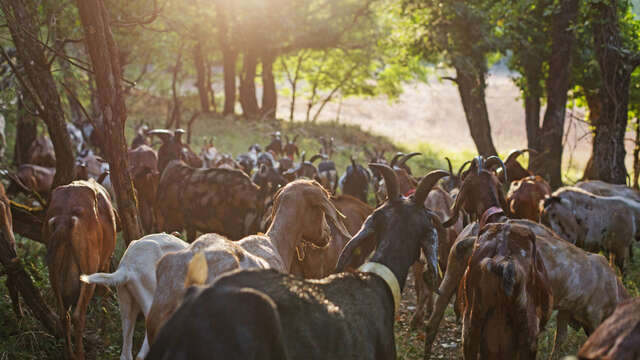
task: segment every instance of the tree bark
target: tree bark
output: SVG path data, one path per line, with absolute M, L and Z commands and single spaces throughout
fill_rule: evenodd
M 19 100 L 18 104 L 19 112 L 17 124 L 14 152 L 14 164 L 19 165 L 23 164 L 29 148 L 32 143 L 34 142 L 37 137 L 37 118 L 26 112 L 24 108 L 23 100 Z
M 572 49 L 575 41 L 573 31 L 570 27 L 578 15 L 579 0 L 563 0 L 558 11 L 554 16 L 552 23 L 551 36 L 552 42 L 549 63 L 549 74 L 546 81 L 547 97 L 547 108 L 544 115 L 542 130 L 540 134 L 541 143 L 539 156 L 533 156 L 532 167 L 534 172 L 541 175 L 548 180 L 552 188 L 556 188 L 562 185 L 561 171 L 563 148 L 562 144 L 564 129 L 567 93 L 571 85 L 571 65 Z
M 112 35 L 108 13 L 102 0 L 78 0 L 77 5 L 82 23 L 85 31 L 85 38 L 95 77 L 99 104 L 103 122 L 103 129 L 96 129 L 104 134 L 103 152 L 107 157 L 111 172 L 111 181 L 114 187 L 120 217 L 126 244 L 142 235 L 133 185 L 128 168 L 127 147 L 124 130 L 127 115 L 120 78 L 121 72 L 118 50 Z
M 243 111 L 243 115 L 247 118 L 253 118 L 257 116 L 259 112 L 259 109 L 256 94 L 255 82 L 257 62 L 257 56 L 256 51 L 251 48 L 245 51 L 243 55 L 243 65 L 241 82 L 240 87 L 240 101 Z
M 224 88 L 225 98 L 224 102 L 223 115 L 235 114 L 236 92 L 236 65 L 238 53 L 237 49 L 233 46 L 231 37 L 232 33 L 228 21 L 228 17 L 230 14 L 229 2 L 216 1 L 216 15 L 219 38 L 219 43 L 223 59 L 223 66 Z
M 592 151 L 589 159 L 585 167 L 581 180 L 594 180 L 599 179 L 598 171 L 595 162 L 595 154 L 594 139 L 601 114 L 602 106 L 601 96 L 597 93 L 587 92 L 586 97 L 587 104 L 589 111 L 589 122 L 593 128 L 592 145 Z
M 635 142 L 633 154 L 633 170 L 634 174 L 633 181 L 633 189 L 639 189 L 640 165 L 640 117 L 636 118 L 635 138 Z
M 205 113 L 210 113 L 209 90 L 207 79 L 207 72 L 203 54 L 201 42 L 198 40 L 193 48 L 193 52 L 194 66 L 196 70 L 196 83 L 198 90 L 201 108 L 201 111 Z
M 178 82 L 179 72 L 181 71 L 182 57 L 182 47 L 181 47 L 178 54 L 175 65 L 172 69 L 172 102 L 173 104 L 170 119 L 164 128 L 171 128 L 172 126 L 177 129 L 181 127 L 181 102 L 178 95 Z
M 485 97 L 485 91 L 486 87 L 485 78 L 485 73 L 480 71 L 466 70 L 459 66 L 455 66 L 456 70 L 457 82 L 458 88 L 465 114 L 473 141 L 476 145 L 478 153 L 483 156 L 488 156 L 497 155 L 497 152 L 492 141 L 491 130 Z
M 17 57 L 24 70 L 26 77 L 16 74 L 19 78 L 23 78 L 25 82 L 23 86 L 31 99 L 37 106 L 39 112 L 47 127 L 56 155 L 56 172 L 53 182 L 53 188 L 73 181 L 75 160 L 73 153 L 70 137 L 67 131 L 64 112 L 62 108 L 58 91 L 45 55 L 43 46 L 34 40 L 39 32 L 34 19 L 35 9 L 35 2 L 20 0 L 1 0 L 1 4 L 3 12 L 16 49 Z
M 213 107 L 213 111 L 214 113 L 218 113 L 217 103 L 216 102 L 215 95 L 215 91 L 213 87 L 211 65 L 208 59 L 206 61 L 205 59 L 206 71 L 206 86 L 209 92 L 210 92 L 210 96 L 211 106 Z
M 541 99 L 543 92 L 540 83 L 542 72 L 542 61 L 536 61 L 533 63 L 525 64 L 524 71 L 524 75 L 526 83 L 526 89 L 524 93 L 525 107 L 525 121 L 527 137 L 527 148 L 539 151 L 540 149 L 540 121 Z
M 631 79 L 631 74 L 638 64 L 638 60 L 633 60 L 631 56 L 623 51 L 624 46 L 619 27 L 617 1 L 609 0 L 591 4 L 593 11 L 599 18 L 593 23 L 595 52 L 600 67 L 602 79 L 602 88 L 600 92 L 602 103 L 602 113 L 597 125 L 597 129 L 594 139 L 594 160 L 600 180 L 611 183 L 626 184 L 627 171 L 624 163 L 626 152 L 624 145 L 624 140 L 628 119 L 629 88 Z
M 276 86 L 273 71 L 273 64 L 276 58 L 276 54 L 268 51 L 262 56 L 262 78 L 263 86 L 262 107 L 261 112 L 264 116 L 268 116 L 270 118 L 276 118 L 277 104 L 277 99 Z

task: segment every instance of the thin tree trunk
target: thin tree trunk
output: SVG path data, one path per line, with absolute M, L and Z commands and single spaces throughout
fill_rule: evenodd
M 240 101 L 243 111 L 243 115 L 247 118 L 253 118 L 258 115 L 259 109 L 256 94 L 255 82 L 257 62 L 257 56 L 256 52 L 252 47 L 244 52 L 243 57 L 243 66 L 242 77 L 240 87 Z
M 262 57 L 262 72 L 263 92 L 261 113 L 271 118 L 276 118 L 277 102 L 277 97 L 275 81 L 273 71 L 273 64 L 276 57 L 274 53 L 266 52 Z
M 540 154 L 534 157 L 532 165 L 534 172 L 541 175 L 548 180 L 552 188 L 556 188 L 562 186 L 561 168 L 562 164 L 563 144 L 562 144 L 564 129 L 567 93 L 571 84 L 571 62 L 572 50 L 575 41 L 571 25 L 577 17 L 579 5 L 579 0 L 563 0 L 558 11 L 552 20 L 551 39 L 552 37 L 551 56 L 549 60 L 549 74 L 546 81 L 547 97 L 547 107 L 545 112 L 541 134 Z
M 173 104 L 170 123 L 177 129 L 181 127 L 181 103 L 178 92 L 178 82 L 179 74 L 181 70 L 182 62 L 182 51 L 183 47 L 180 47 L 178 56 L 175 64 L 172 70 L 172 96 Z M 171 126 L 167 126 L 168 129 Z
M 593 130 L 593 135 L 591 139 L 592 145 L 592 151 L 583 173 L 581 180 L 592 180 L 599 179 L 598 171 L 595 162 L 595 154 L 594 139 L 601 115 L 602 105 L 601 97 L 599 94 L 588 91 L 585 97 L 586 97 L 587 104 L 589 111 L 589 122 Z
M 25 111 L 23 101 L 27 100 L 19 100 L 18 105 L 19 113 L 17 122 L 17 126 L 14 150 L 14 164 L 19 165 L 23 164 L 29 148 L 30 146 L 37 137 L 37 118 Z
M 213 107 L 213 111 L 214 113 L 218 113 L 217 103 L 216 102 L 215 95 L 215 91 L 213 87 L 211 65 L 208 59 L 205 61 L 206 69 L 206 86 L 210 94 L 210 98 L 211 106 Z
M 635 144 L 633 154 L 633 169 L 634 173 L 633 182 L 633 189 L 640 189 L 639 183 L 640 171 L 640 117 L 636 117 L 636 124 Z
M 232 15 L 232 4 L 227 1 L 216 1 L 216 15 L 219 38 L 219 43 L 223 59 L 223 68 L 224 88 L 225 98 L 224 102 L 223 115 L 235 114 L 236 92 L 236 64 L 238 55 L 238 51 L 232 44 L 232 35 L 228 20 L 228 16 Z
M 62 58 L 58 57 L 58 63 L 62 72 L 66 86 L 67 91 L 65 95 L 66 95 L 67 101 L 69 105 L 69 109 L 72 123 L 80 129 L 82 125 L 83 112 L 80 105 L 77 100 L 78 98 L 76 88 L 76 83 L 71 70 L 69 62 Z M 64 46 L 58 46 L 59 49 L 64 53 Z
M 127 147 L 124 130 L 127 115 L 120 78 L 121 71 L 118 52 L 112 33 L 108 13 L 102 0 L 76 0 L 80 16 L 85 32 L 85 39 L 95 75 L 100 110 L 103 120 L 104 128 L 95 130 L 103 132 L 104 146 L 103 153 L 107 155 L 111 173 L 111 181 L 114 187 L 120 217 L 126 244 L 140 237 L 142 232 L 137 209 L 134 188 L 128 168 L 127 157 Z
M 468 71 L 464 70 L 460 67 L 456 66 L 456 72 L 458 88 L 465 114 L 472 138 L 480 155 L 487 156 L 497 155 L 497 152 L 492 141 L 491 130 L 485 97 L 485 90 L 486 86 L 484 73 L 476 71 Z
M 47 332 L 57 337 L 62 337 L 62 330 L 58 318 L 48 306 L 42 297 L 39 291 L 33 283 L 30 276 L 26 272 L 13 247 L 5 236 L 0 236 L 0 262 L 2 265 L 3 271 L 7 273 L 11 286 L 17 289 L 25 303 L 29 308 L 35 317 L 42 325 Z
M 24 70 L 25 75 L 23 87 L 37 104 L 42 118 L 47 126 L 56 156 L 56 172 L 53 182 L 53 188 L 71 182 L 74 178 L 74 166 L 75 162 L 70 137 L 67 131 L 64 114 L 57 89 L 46 58 L 43 47 L 28 34 L 39 34 L 34 17 L 36 4 L 30 1 L 18 0 L 2 0 L 0 3 L 17 52 L 17 57 Z M 21 74 L 16 74 L 17 77 L 22 78 Z
M 624 45 L 620 35 L 617 1 L 609 0 L 591 4 L 593 11 L 602 18 L 593 23 L 595 52 L 600 67 L 602 78 L 602 88 L 600 92 L 602 101 L 602 112 L 594 139 L 594 160 L 600 180 L 611 183 L 626 184 L 627 171 L 624 162 L 626 153 L 624 140 L 628 119 L 628 112 L 629 90 L 631 74 L 640 62 L 640 56 L 636 54 L 635 59 L 623 51 Z
M 540 80 L 542 73 L 542 62 L 538 62 L 525 67 L 524 71 L 524 75 L 527 87 L 524 93 L 525 103 L 525 121 L 527 137 L 527 148 L 540 151 L 540 121 L 541 99 L 543 93 L 540 84 Z
M 207 72 L 203 54 L 201 42 L 198 40 L 193 48 L 193 54 L 194 66 L 196 70 L 196 82 L 198 90 L 201 108 L 201 111 L 205 113 L 210 113 L 209 100 L 209 89 L 207 79 Z

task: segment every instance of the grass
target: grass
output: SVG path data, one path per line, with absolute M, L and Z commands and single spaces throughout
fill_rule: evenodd
M 355 154 L 361 163 L 366 162 L 362 147 L 387 149 L 389 155 L 397 151 L 420 151 L 423 155 L 408 161 L 418 176 L 436 168 L 447 169 L 445 155 L 451 159 L 455 170 L 466 160 L 474 156 L 474 150 L 468 149 L 453 153 L 425 143 L 396 144 L 388 138 L 363 131 L 357 126 L 326 122 L 315 124 L 308 124 L 273 121 L 250 122 L 239 118 L 226 118 L 210 115 L 203 115 L 193 124 L 191 145 L 197 153 L 210 137 L 219 151 L 236 155 L 247 150 L 248 146 L 254 143 L 266 145 L 272 132 L 280 131 L 291 136 L 300 135 L 299 148 L 307 152 L 307 158 L 316 153 L 320 147 L 319 136 L 334 137 L 336 146 L 334 160 L 340 173 L 348 164 L 350 155 Z M 0 284 L 0 359 L 57 359 L 62 357 L 64 341 L 48 336 L 30 315 L 18 320 L 13 313 L 5 286 Z M 121 346 L 120 314 L 115 293 L 110 293 L 99 299 L 94 298 L 90 306 L 85 334 L 85 343 L 89 359 L 115 359 L 119 357 Z M 403 297 L 403 308 L 396 325 L 396 336 L 399 359 L 422 359 L 424 334 L 421 329 L 409 330 L 408 323 L 411 312 L 406 304 L 416 303 L 411 281 Z M 17 236 L 18 254 L 51 308 L 55 308 L 45 261 L 46 248 L 42 245 Z M 164 122 L 165 104 L 154 104 L 152 98 L 144 105 L 132 104 L 126 131 L 129 140 L 133 135 L 133 125 L 136 121 L 144 120 L 159 128 Z M 452 311 L 448 309 L 443 326 L 447 328 L 444 344 L 456 344 L 440 352 L 441 358 L 459 358 L 459 330 Z M 625 279 L 625 285 L 635 296 L 639 296 L 640 280 L 640 249 L 636 245 L 634 261 Z M 574 354 L 585 339 L 584 333 L 570 330 L 568 343 L 562 351 L 566 354 Z M 541 336 L 539 358 L 545 358 L 554 335 L 553 327 L 549 325 L 548 330 Z M 134 351 L 139 350 L 144 334 L 144 323 L 139 321 L 135 330 Z M 124 251 L 120 238 L 114 258 L 119 259 Z M 10 159 L 12 149 L 10 145 L 7 155 Z M 443 349 L 442 343 L 436 343 L 436 347 Z M 7 134 L 10 138 L 13 129 Z

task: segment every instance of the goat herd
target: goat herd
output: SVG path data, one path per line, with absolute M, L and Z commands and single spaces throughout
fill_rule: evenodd
M 370 162 L 367 169 L 352 159 L 341 178 L 332 159 L 333 139 L 323 140 L 321 153 L 306 160 L 293 139 L 276 132 L 264 150 L 257 144 L 235 159 L 216 150 L 210 141 L 198 156 L 181 139 L 185 131 L 151 130 L 140 125 L 129 152 L 129 164 L 145 233 L 154 233 L 129 243 L 116 271 L 107 274 L 115 246 L 118 216 L 111 200 L 106 164 L 84 146 L 79 148 L 78 181 L 51 190 L 54 154 L 47 140 L 40 137 L 30 151 L 31 164 L 23 164 L 11 177 L 10 196 L 19 191 L 34 192 L 49 200 L 41 236 L 47 245 L 49 275 L 65 334 L 67 358 L 84 359 L 83 336 L 86 309 L 97 286 L 116 286 L 121 315 L 123 339 L 121 359 L 132 359 L 134 324 L 141 311 L 146 319 L 146 334 L 138 359 L 395 359 L 394 320 L 408 273 L 412 271 L 419 303 L 410 324 L 421 327 L 427 310 L 425 357 L 429 355 L 446 308 L 455 294 L 454 309 L 462 324 L 462 354 L 465 359 L 536 359 L 537 340 L 554 310 L 558 310 L 555 349 L 564 342 L 568 323 L 591 334 L 577 356 L 586 359 L 640 359 L 640 299 L 631 299 L 617 275 L 631 262 L 633 241 L 640 238 L 640 194 L 626 186 L 590 181 L 552 191 L 546 181 L 524 169 L 516 160 L 523 151 L 513 151 L 504 162 L 499 157 L 475 157 L 457 171 L 434 170 L 422 177 L 414 176 L 405 162 L 419 153 L 397 154 L 389 163 L 382 152 L 365 150 Z M 375 210 L 366 203 L 371 186 L 378 204 Z M 185 230 L 189 244 L 169 233 Z M 154 136 L 162 142 L 156 152 L 149 142 Z M 0 204 L 9 203 L 2 188 Z M 594 252 L 608 252 L 610 261 Z M 2 212 L 11 225 L 11 213 Z

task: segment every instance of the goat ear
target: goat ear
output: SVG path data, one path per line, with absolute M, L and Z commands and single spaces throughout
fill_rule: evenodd
M 429 229 L 428 233 L 424 238 L 420 239 L 420 247 L 427 260 L 427 270 L 423 273 L 423 277 L 429 289 L 434 292 L 440 282 L 441 276 L 438 263 L 438 232 L 436 229 L 441 226 L 435 216 L 430 216 L 431 220 L 434 225 Z
M 204 252 L 200 251 L 192 258 L 188 265 L 187 273 L 184 284 L 186 288 L 193 285 L 204 285 L 207 279 L 208 275 L 208 266 Z
M 344 236 L 350 239 L 351 235 L 346 228 L 342 220 L 346 218 L 335 206 L 330 200 L 323 196 L 323 198 L 321 202 L 321 206 L 326 217 L 329 220 L 333 223 L 343 236 Z
M 350 264 L 351 257 L 355 250 L 359 248 L 365 240 L 371 236 L 375 236 L 374 223 L 374 219 L 371 214 L 365 221 L 357 234 L 345 245 L 340 254 L 336 267 L 334 271 L 336 273 L 345 271 L 347 266 Z

